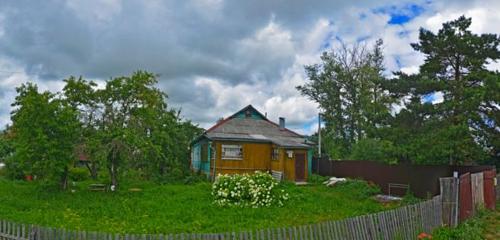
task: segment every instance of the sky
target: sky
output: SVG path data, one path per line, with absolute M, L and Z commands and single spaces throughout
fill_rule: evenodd
M 229 116 L 250 103 L 274 122 L 280 117 L 286 117 L 287 127 L 304 134 L 311 134 L 316 130 L 318 105 L 300 94 L 295 87 L 307 82 L 303 66 L 318 63 L 321 52 L 340 46 L 341 42 L 348 44 L 363 42 L 370 45 L 380 38 L 384 41 L 386 75 L 390 76 L 393 71 L 416 73 L 424 60 L 423 56 L 412 49 L 410 43 L 417 42 L 419 27 L 437 31 L 443 22 L 455 19 L 462 15 L 472 18 L 472 31 L 476 33 L 500 33 L 500 0 L 443 1 L 388 1 L 382 0 L 332 1 L 264 0 L 245 1 L 223 0 L 149 1 L 133 0 L 52 0 L 42 1 L 0 0 L 0 128 L 10 123 L 11 104 L 15 96 L 15 87 L 27 81 L 35 82 L 41 90 L 61 91 L 64 79 L 72 75 L 95 81 L 102 86 L 105 81 L 113 77 L 128 75 L 137 70 L 147 70 L 159 75 L 159 87 L 168 94 L 169 107 L 181 109 L 182 116 L 205 128 L 211 127 L 219 118 Z M 443 101 L 440 93 L 425 98 L 433 102 Z M 491 63 L 489 69 L 500 69 L 500 63 Z

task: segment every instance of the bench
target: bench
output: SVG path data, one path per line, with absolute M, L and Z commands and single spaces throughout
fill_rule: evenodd
M 106 191 L 106 185 L 104 184 L 90 184 L 88 187 L 89 190 L 92 191 L 104 191 L 102 192 Z
M 271 170 L 271 174 L 273 178 L 277 180 L 278 182 L 282 182 L 281 181 L 283 178 L 283 172 L 279 171 L 277 171 Z

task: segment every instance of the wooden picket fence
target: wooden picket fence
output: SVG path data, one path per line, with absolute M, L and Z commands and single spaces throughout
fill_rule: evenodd
M 359 239 L 363 240 L 382 239 L 416 239 L 417 235 L 422 232 L 430 233 L 434 229 L 442 225 L 442 200 L 439 195 L 430 200 L 383 212 L 360 216 L 334 221 L 330 221 L 308 225 L 239 232 L 200 234 L 193 233 L 175 234 L 117 234 L 81 231 L 75 231 L 21 224 L 1 220 L 0 227 L 0 240 L 182 240 L 261 240 L 316 239 L 324 240 L 335 239 Z

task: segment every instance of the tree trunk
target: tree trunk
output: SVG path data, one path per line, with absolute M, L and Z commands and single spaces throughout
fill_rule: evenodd
M 86 166 L 89 171 L 90 175 L 93 180 L 96 180 L 98 175 L 97 166 L 97 164 L 95 163 L 86 163 Z
M 114 160 L 112 160 L 111 163 L 109 170 L 111 181 L 111 185 L 115 187 L 116 188 L 118 184 L 117 176 L 117 172 L 116 165 Z
M 115 148 L 113 147 L 108 155 L 108 161 L 109 163 L 108 168 L 110 176 L 112 191 L 114 191 L 117 187 L 118 183 L 117 174 L 117 164 L 119 156 L 119 154 L 117 153 Z
M 69 173 L 68 167 L 65 167 L 63 174 L 61 178 L 61 183 L 60 181 L 61 188 L 62 190 L 66 190 L 68 185 L 68 171 Z

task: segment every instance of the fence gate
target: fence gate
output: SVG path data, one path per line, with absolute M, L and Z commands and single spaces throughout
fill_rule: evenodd
M 495 187 L 495 183 L 496 171 L 497 170 L 493 169 L 492 170 L 488 170 L 483 172 L 484 182 L 483 180 L 484 194 L 484 199 L 485 207 L 492 210 L 495 210 L 495 203 L 496 199 L 495 192 L 496 194 Z
M 459 193 L 459 218 L 460 222 L 462 222 L 472 216 L 473 212 L 472 199 L 471 181 L 471 177 L 470 173 L 466 173 L 460 176 L 459 187 L 460 188 Z

